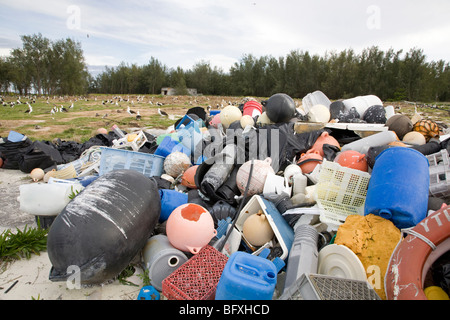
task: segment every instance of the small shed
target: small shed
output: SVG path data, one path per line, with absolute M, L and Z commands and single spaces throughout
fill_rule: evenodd
M 161 89 L 161 95 L 169 95 L 167 96 L 177 95 L 176 90 L 176 88 L 168 87 L 164 87 L 162 88 Z M 188 88 L 186 89 L 189 95 L 193 95 L 193 96 L 197 95 L 197 89 L 193 88 Z

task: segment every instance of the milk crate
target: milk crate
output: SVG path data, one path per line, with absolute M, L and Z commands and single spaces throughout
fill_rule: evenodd
M 315 198 L 320 210 L 320 220 L 325 223 L 330 223 L 335 225 L 339 225 L 343 223 L 348 215 L 364 215 L 364 206 L 370 178 L 370 174 L 359 170 L 344 167 L 335 162 L 324 160 L 319 175 L 318 182 L 315 189 Z
M 171 274 L 162 281 L 162 294 L 169 300 L 215 300 L 216 288 L 224 268 L 229 258 L 208 244 L 195 255 L 183 264 Z
M 319 274 L 302 274 L 295 283 L 291 285 L 288 289 L 284 291 L 278 300 L 382 300 L 367 281 L 340 278 Z
M 163 163 L 165 158 L 157 155 L 141 152 L 103 147 L 101 147 L 101 155 L 99 171 L 99 176 L 114 170 L 128 169 L 140 172 L 148 177 L 157 176 L 161 176 L 163 172 Z
M 436 153 L 426 156 L 429 162 L 430 184 L 429 190 L 431 195 L 435 197 L 442 198 L 446 198 L 450 196 L 450 166 L 449 155 L 446 149 L 444 149 Z

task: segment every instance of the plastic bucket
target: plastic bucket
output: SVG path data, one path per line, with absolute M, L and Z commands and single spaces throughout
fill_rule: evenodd
M 393 147 L 382 152 L 376 159 L 368 187 L 364 210 L 364 215 L 373 214 L 378 215 L 392 221 L 397 228 L 406 228 L 413 227 L 425 218 L 427 213 L 429 188 L 429 164 L 427 158 L 419 152 L 413 149 L 402 147 Z
M 258 116 L 262 114 L 262 105 L 256 101 L 251 100 L 251 101 L 246 102 L 243 107 L 243 115 L 250 115 L 252 118 Z
M 159 190 L 161 202 L 161 211 L 159 221 L 161 223 L 167 220 L 174 209 L 175 210 L 179 206 L 188 203 L 188 194 L 169 189 L 161 189 Z
M 191 153 L 190 149 L 189 149 L 183 145 L 178 141 L 174 139 L 170 136 L 166 136 L 161 142 L 156 150 L 154 154 L 157 155 L 164 157 L 167 157 L 170 153 L 178 151 L 182 152 L 189 156 L 191 155 Z

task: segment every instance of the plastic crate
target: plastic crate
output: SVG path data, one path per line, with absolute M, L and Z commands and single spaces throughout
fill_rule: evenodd
M 175 271 L 163 280 L 162 285 L 162 292 L 165 297 L 170 300 L 215 300 L 216 288 L 224 268 L 229 258 L 208 244 L 195 255 L 182 265 Z
M 101 150 L 101 155 L 99 171 L 99 176 L 114 170 L 128 169 L 140 172 L 148 177 L 159 176 L 163 173 L 163 163 L 165 158 L 157 155 L 121 149 L 102 147 Z
M 364 215 L 364 206 L 371 174 L 358 170 L 344 167 L 335 162 L 324 160 L 321 168 L 316 186 L 314 195 L 320 211 L 320 220 L 325 223 L 330 223 L 335 225 L 339 225 L 345 222 L 346 217 L 353 214 Z
M 301 277 L 280 296 L 279 300 L 382 300 L 367 281 L 356 280 L 352 279 L 347 279 L 318 274 L 302 274 Z
M 439 152 L 426 156 L 429 162 L 430 184 L 429 189 L 430 195 L 440 198 L 446 198 L 450 196 L 450 166 L 449 155 L 446 149 L 444 149 Z

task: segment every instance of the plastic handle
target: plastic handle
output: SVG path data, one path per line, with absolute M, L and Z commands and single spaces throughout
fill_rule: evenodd
M 250 266 L 239 263 L 235 263 L 235 266 L 239 272 L 240 272 L 254 276 L 259 277 L 259 271 L 256 269 Z

